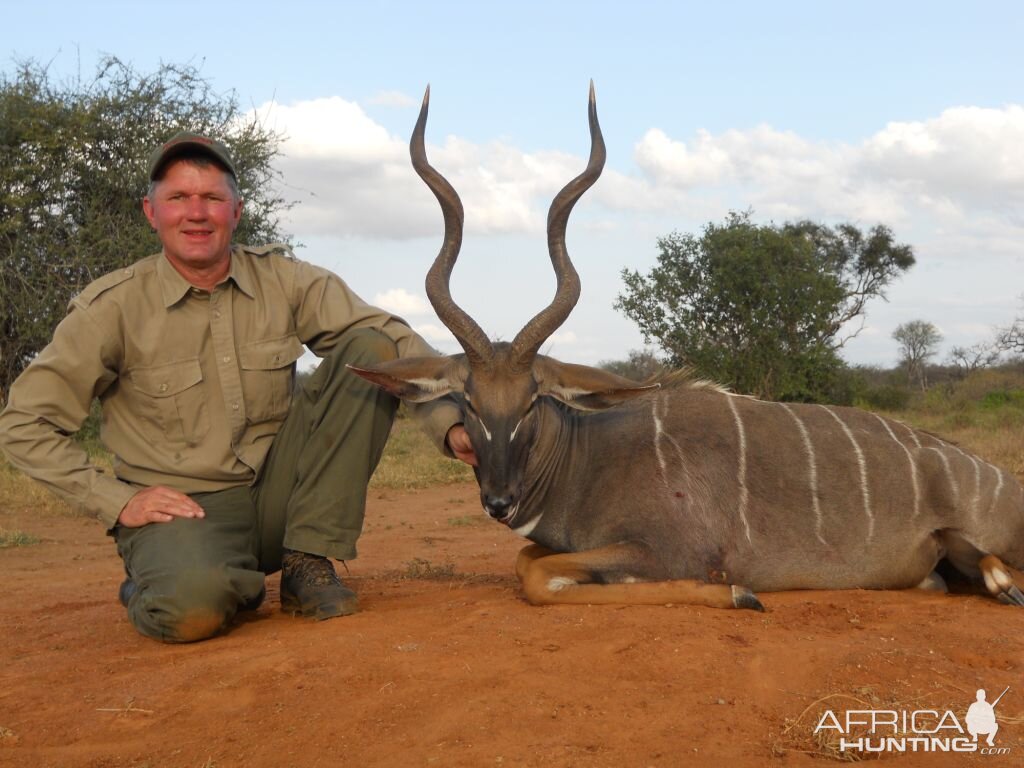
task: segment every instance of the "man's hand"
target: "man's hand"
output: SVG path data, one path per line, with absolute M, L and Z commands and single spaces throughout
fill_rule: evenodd
M 132 497 L 121 511 L 117 521 L 123 526 L 130 528 L 140 527 L 152 523 L 168 523 L 176 517 L 185 518 L 201 518 L 205 516 L 202 507 L 186 495 L 178 491 L 162 486 L 155 486 L 141 490 Z
M 478 460 L 467 432 L 462 424 L 456 424 L 450 428 L 447 434 L 446 439 L 447 444 L 452 451 L 456 458 L 472 466 L 478 466 Z

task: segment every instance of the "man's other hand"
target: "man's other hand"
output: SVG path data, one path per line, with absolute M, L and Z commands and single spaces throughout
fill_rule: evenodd
M 456 458 L 472 466 L 478 466 L 478 461 L 468 434 L 462 424 L 456 424 L 449 429 L 446 438 L 446 442 Z
M 178 491 L 162 486 L 155 486 L 141 490 L 133 496 L 121 511 L 117 521 L 123 526 L 130 528 L 140 527 L 152 523 L 165 523 L 177 518 L 201 518 L 205 516 L 202 507 L 186 495 Z

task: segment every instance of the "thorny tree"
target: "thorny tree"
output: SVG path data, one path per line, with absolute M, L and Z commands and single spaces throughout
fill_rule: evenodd
M 1008 352 L 1014 355 L 1019 355 L 1024 356 L 1024 313 L 1015 318 L 1011 325 L 998 329 L 995 344 L 996 348 L 1003 352 Z M 1022 302 L 1024 302 L 1024 296 L 1021 296 Z
M 942 335 L 933 323 L 922 320 L 913 320 L 902 324 L 895 329 L 891 337 L 900 344 L 900 363 L 907 369 L 908 383 L 913 384 L 916 380 L 923 392 L 928 387 L 926 367 L 929 360 L 935 356 L 939 344 L 942 340 Z
M 94 278 L 160 249 L 139 207 L 147 186 L 146 166 L 151 150 L 179 130 L 192 130 L 223 139 L 235 158 L 246 211 L 235 237 L 241 242 L 258 243 L 282 239 L 277 216 L 289 205 L 274 192 L 272 161 L 279 154 L 280 137 L 240 110 L 235 93 L 217 94 L 194 66 L 165 64 L 150 74 L 140 74 L 114 57 L 104 59 L 92 79 L 55 83 L 47 69 L 33 62 L 20 63 L 13 74 L 0 74 L 0 332 L 0 405 L 12 381 L 49 339 L 72 297 Z

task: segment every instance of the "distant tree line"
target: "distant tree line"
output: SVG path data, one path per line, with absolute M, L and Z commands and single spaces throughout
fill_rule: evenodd
M 872 369 L 847 366 L 839 351 L 863 327 L 868 301 L 884 295 L 885 289 L 915 263 L 911 246 L 897 242 L 889 229 L 879 224 L 865 231 L 849 223 L 831 227 L 807 221 L 760 225 L 749 212 L 729 214 L 723 223 L 708 223 L 700 235 L 673 233 L 658 240 L 657 265 L 646 275 L 627 269 L 622 272 L 625 289 L 614 306 L 637 323 L 646 341 L 658 348 L 631 351 L 626 360 L 603 361 L 602 368 L 641 381 L 671 368 L 688 367 L 741 393 L 768 399 L 851 404 L 870 390 L 895 403 L 909 399 L 912 388 L 923 393 L 933 384 L 961 380 L 973 372 L 1005 362 L 1013 368 L 1013 354 L 1024 358 L 1024 312 L 990 339 L 968 346 L 954 347 L 945 366 L 934 364 L 943 335 L 928 320 L 913 320 L 899 326 L 892 334 L 899 347 L 899 364 L 890 374 L 902 374 L 902 383 L 888 375 L 880 386 Z
M 942 339 L 941 333 L 933 323 L 922 320 L 913 320 L 899 326 L 893 333 L 893 338 L 900 344 L 899 361 L 907 374 L 908 382 L 916 383 L 922 391 L 928 388 L 930 370 L 948 371 L 950 375 L 962 379 L 975 371 L 996 366 L 1003 362 L 1013 363 L 1024 358 L 1024 314 L 1020 314 L 1009 325 L 996 328 L 991 338 L 979 341 L 969 346 L 954 346 L 950 352 L 945 366 L 934 366 L 931 362 L 937 356 L 938 346 Z

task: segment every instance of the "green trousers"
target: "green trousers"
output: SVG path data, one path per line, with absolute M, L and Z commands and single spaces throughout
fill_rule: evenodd
M 168 523 L 156 523 L 137 528 L 115 527 L 118 551 L 136 588 L 127 605 L 130 621 L 141 634 L 167 642 L 189 642 L 209 637 L 224 629 L 241 606 L 258 602 L 263 593 L 264 575 L 280 570 L 283 548 L 345 560 L 354 558 L 364 516 L 367 485 L 383 451 L 398 404 L 394 398 L 347 370 L 344 364 L 369 365 L 396 358 L 395 343 L 376 330 L 362 329 L 346 333 L 313 374 L 295 393 L 286 419 L 255 484 L 190 496 L 205 509 L 204 519 L 176 518 Z

